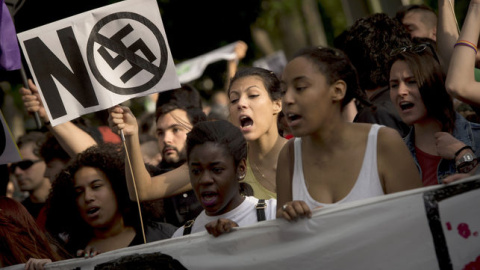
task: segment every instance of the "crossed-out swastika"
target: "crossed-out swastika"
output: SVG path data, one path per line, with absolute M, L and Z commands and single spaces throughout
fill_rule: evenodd
M 138 14 L 129 12 L 119 12 L 105 17 L 99 21 L 92 29 L 87 45 L 87 57 L 89 65 L 95 78 L 107 89 L 115 93 L 125 95 L 133 94 L 146 91 L 158 83 L 163 76 L 167 66 L 168 54 L 165 39 L 157 27 L 148 19 Z M 160 49 L 160 62 L 159 66 L 154 65 L 152 62 L 158 59 L 141 38 L 138 39 L 127 47 L 122 41 L 122 39 L 135 31 L 129 22 L 109 38 L 98 32 L 108 23 L 114 20 L 118 20 L 122 19 L 128 19 L 137 21 L 145 25 L 153 34 L 156 38 Z M 102 45 L 97 51 L 110 67 L 114 69 L 126 60 L 130 63 L 131 68 L 119 77 L 125 84 L 136 75 L 143 70 L 147 71 L 153 75 L 152 79 L 142 85 L 130 87 L 120 87 L 113 84 L 106 79 L 99 70 L 96 64 L 94 54 L 94 43 Z M 116 58 L 111 56 L 107 49 L 117 54 Z M 135 53 L 140 50 L 146 58 L 140 56 Z
M 139 50 L 144 54 L 148 61 L 152 62 L 157 59 L 153 53 L 144 42 L 144 41 L 140 38 L 128 47 L 125 48 L 130 51 L 135 52 Z M 103 57 L 107 64 L 113 69 L 119 66 L 122 62 L 126 60 L 122 55 L 118 55 L 114 58 L 109 54 L 104 46 L 103 46 L 98 49 L 99 54 Z M 118 42 L 120 44 L 122 44 L 122 39 L 129 34 L 134 30 L 132 26 L 128 24 L 117 33 L 111 37 L 111 40 Z M 132 67 L 124 74 L 120 78 L 124 83 L 128 82 L 128 81 L 143 69 L 129 61 Z

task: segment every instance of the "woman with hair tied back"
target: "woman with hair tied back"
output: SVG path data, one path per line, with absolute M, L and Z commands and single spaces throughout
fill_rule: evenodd
M 445 87 L 445 77 L 438 60 L 435 49 L 428 42 L 400 48 L 392 52 L 392 56 L 388 66 L 389 74 L 390 95 L 391 99 L 404 122 L 413 127 L 404 139 L 415 161 L 421 175 L 424 186 L 434 185 L 444 182 L 449 182 L 455 179 L 460 175 L 470 175 L 476 172 L 478 161 L 477 157 L 480 153 L 480 125 L 468 121 L 455 111 L 452 99 Z
M 53 246 L 41 229 L 38 226 L 33 218 L 22 204 L 10 198 L 4 196 L 0 196 L 0 268 L 18 264 L 25 264 L 25 269 L 43 269 L 43 266 L 47 263 L 64 259 L 55 251 L 57 247 Z
M 342 120 L 342 110 L 355 97 L 361 97 L 356 70 L 344 53 L 337 49 L 310 47 L 298 51 L 285 68 L 282 78 L 284 96 L 282 97 L 283 109 L 292 133 L 296 138 L 289 141 L 283 148 L 278 160 L 277 182 L 278 198 L 277 217 L 293 220 L 305 216 L 310 217 L 314 208 L 325 207 L 419 187 L 421 183 L 412 158 L 400 135 L 396 130 L 376 124 L 350 123 Z
M 278 126 L 279 118 L 282 109 L 280 81 L 273 72 L 262 68 L 254 67 L 246 67 L 238 70 L 230 81 L 227 93 L 230 101 L 229 108 L 229 118 L 230 122 L 239 128 L 248 143 L 247 171 L 244 181 L 253 187 L 255 197 L 263 199 L 276 198 L 276 182 L 275 184 L 278 155 L 287 140 L 280 135 Z

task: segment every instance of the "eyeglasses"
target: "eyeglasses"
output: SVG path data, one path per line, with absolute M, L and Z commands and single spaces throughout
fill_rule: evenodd
M 28 169 L 36 163 L 41 161 L 43 160 L 39 159 L 37 160 L 23 160 L 19 162 L 13 163 L 9 166 L 11 167 L 9 168 L 12 173 L 15 172 L 16 168 L 18 167 L 22 170 L 26 170 Z
M 478 165 L 479 161 L 480 158 L 474 158 L 473 160 L 469 162 L 465 162 L 456 167 L 458 173 L 468 173 L 470 172 Z
M 438 56 L 434 47 L 429 43 L 424 43 L 420 44 L 411 46 L 406 46 L 395 49 L 390 53 L 390 57 L 391 55 L 392 57 L 404 52 L 420 53 L 424 51 L 425 49 L 429 48 L 433 55 L 436 61 L 440 63 Z

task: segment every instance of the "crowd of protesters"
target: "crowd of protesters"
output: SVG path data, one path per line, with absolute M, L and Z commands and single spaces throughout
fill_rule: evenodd
M 218 237 L 236 227 L 277 218 L 292 221 L 302 217 L 310 217 L 315 209 L 426 186 L 448 183 L 476 174 L 480 152 L 480 125 L 477 120 L 480 104 L 480 78 L 477 45 L 480 34 L 480 0 L 471 1 L 460 33 L 449 0 L 438 0 L 438 14 L 426 5 L 410 5 L 399 10 L 394 18 L 380 12 L 361 18 L 335 40 L 335 47 L 303 47 L 289 60 L 280 76 L 265 68 L 236 66 L 248 49 L 242 41 L 236 46 L 237 59 L 229 61 L 227 86 L 214 96 L 215 105 L 206 108 L 197 89 L 188 84 L 156 95 L 156 111 L 136 116 L 129 107 L 122 104 L 108 109 L 108 126 L 91 126 L 81 118 L 55 126 L 51 125 L 35 84 L 30 79 L 28 87 L 20 90 L 26 111 L 39 114 L 45 128 L 22 135 L 16 141 L 23 160 L 8 165 L 11 182 L 25 197 L 0 196 L 0 267 L 24 263 L 26 269 L 42 269 L 46 263 L 76 257 L 91 257 L 103 252 L 203 231 Z

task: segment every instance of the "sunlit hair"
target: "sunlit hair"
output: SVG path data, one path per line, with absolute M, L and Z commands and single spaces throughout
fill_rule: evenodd
M 433 47 L 429 46 L 428 48 L 419 52 L 408 50 L 392 55 L 388 65 L 388 76 L 390 77 L 391 68 L 396 61 L 404 61 L 410 69 L 417 83 L 422 100 L 430 117 L 437 119 L 442 126 L 442 131 L 451 133 L 453 131 L 455 123 L 455 112 L 452 99 L 446 90 L 445 85 L 445 76 L 438 61 L 434 57 Z
M 33 218 L 22 204 L 13 199 L 0 195 L 0 265 L 5 266 L 26 263 L 29 258 L 47 258 L 53 261 L 63 260 L 52 248 L 46 236 L 41 230 Z
M 17 139 L 17 145 L 19 149 L 23 147 L 25 145 L 32 143 L 33 145 L 33 154 L 37 156 L 38 157 L 40 157 L 40 152 L 39 154 L 40 149 L 40 145 L 44 142 L 45 138 L 45 134 L 44 132 L 36 131 L 31 131 L 24 134 Z
M 330 85 L 340 80 L 344 81 L 347 87 L 345 96 L 341 103 L 341 108 L 342 108 L 355 98 L 366 105 L 370 105 L 364 93 L 359 86 L 357 73 L 355 68 L 345 54 L 340 50 L 334 48 L 316 47 L 309 47 L 298 50 L 292 58 L 303 57 L 312 62 L 327 79 L 327 84 Z
M 109 181 L 116 196 L 119 210 L 123 217 L 126 226 L 132 226 L 138 231 L 140 228 L 138 210 L 135 203 L 130 200 L 126 183 L 124 157 L 125 159 L 124 149 L 120 145 L 109 143 L 93 146 L 76 156 L 58 176 L 52 184 L 52 189 L 47 202 L 47 214 L 46 229 L 54 236 L 61 234 L 67 235 L 69 239 L 66 246 L 67 250 L 73 254 L 77 249 L 84 248 L 93 235 L 93 229 L 81 218 L 76 201 L 76 195 L 74 187 L 74 176 L 81 168 L 88 167 L 96 168 L 103 172 Z
M 410 4 L 412 5 L 408 5 L 404 6 L 397 11 L 395 15 L 395 19 L 396 19 L 400 22 L 402 22 L 407 13 L 412 12 L 419 12 L 422 14 L 421 19 L 427 26 L 431 28 L 436 27 L 437 23 L 437 16 L 434 10 L 430 7 L 424 4 Z
M 282 97 L 280 82 L 278 78 L 275 73 L 269 70 L 257 67 L 245 67 L 239 69 L 234 76 L 231 78 L 228 90 L 228 96 L 230 93 L 231 87 L 236 80 L 246 77 L 255 76 L 261 79 L 264 85 L 264 86 L 268 93 L 271 100 L 280 100 Z

